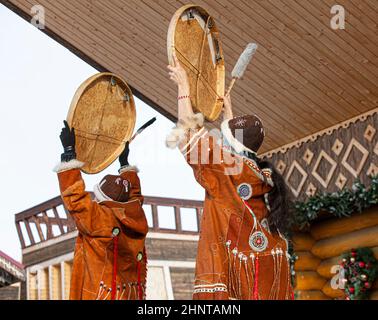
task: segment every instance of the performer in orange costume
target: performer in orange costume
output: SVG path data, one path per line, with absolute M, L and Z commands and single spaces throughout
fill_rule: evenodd
M 58 175 L 61 194 L 65 207 L 75 222 L 79 232 L 75 248 L 70 293 L 70 300 L 133 300 L 145 298 L 146 267 L 145 240 L 148 229 L 147 221 L 142 207 L 143 199 L 136 167 L 129 166 L 128 161 L 129 148 L 128 143 L 120 157 L 121 168 L 118 175 L 106 175 L 94 189 L 95 200 L 92 200 L 90 193 L 85 191 L 85 186 L 80 170 L 83 164 L 76 159 L 74 129 L 70 129 L 66 121 L 60 137 L 64 148 L 64 152 L 61 157 L 61 162 L 55 169 Z
M 288 243 L 283 235 L 288 225 L 288 215 L 285 185 L 283 179 L 269 163 L 261 161 L 257 156 L 257 152 L 263 141 L 265 134 L 261 120 L 256 115 L 249 115 L 233 118 L 230 96 L 224 97 L 224 121 L 221 128 L 222 135 L 210 133 L 204 127 L 204 117 L 201 113 L 194 114 L 191 103 L 189 82 L 186 72 L 174 55 L 175 66 L 168 66 L 170 78 L 178 85 L 178 123 L 167 139 L 167 145 L 172 148 L 178 146 L 193 170 L 196 180 L 206 189 L 206 194 L 197 256 L 195 282 L 193 298 L 199 299 L 292 299 L 293 293 L 291 283 L 288 248 Z

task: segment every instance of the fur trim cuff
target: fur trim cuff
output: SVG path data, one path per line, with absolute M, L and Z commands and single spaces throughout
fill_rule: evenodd
M 237 153 L 241 153 L 245 151 L 250 152 L 254 154 L 256 154 L 257 153 L 250 149 L 245 146 L 234 137 L 229 126 L 229 120 L 224 120 L 221 125 L 221 130 L 223 135 L 226 139 L 227 141 L 230 145 Z
M 84 163 L 75 159 L 74 159 L 67 162 L 60 162 L 57 166 L 56 164 L 55 168 L 52 170 L 57 173 L 74 169 L 79 169 L 83 167 L 84 165 Z
M 176 127 L 172 129 L 170 133 L 167 137 L 166 140 L 166 146 L 171 149 L 173 149 L 177 147 L 180 142 L 181 141 L 185 139 L 185 135 L 186 131 L 184 129 L 177 127 Z
M 169 134 L 166 139 L 166 143 L 167 147 L 173 149 L 177 147 L 181 141 L 185 139 L 186 133 L 189 130 L 191 130 L 203 127 L 204 123 L 204 117 L 202 113 L 198 113 L 193 116 L 179 121 Z
M 118 170 L 119 174 L 121 174 L 125 172 L 132 171 L 134 171 L 138 173 L 139 171 L 139 170 L 136 166 L 132 166 L 128 165 L 127 166 L 123 166 Z

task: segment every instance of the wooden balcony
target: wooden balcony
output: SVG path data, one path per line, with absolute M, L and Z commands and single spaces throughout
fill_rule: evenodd
M 60 196 L 54 198 L 15 215 L 15 222 L 22 249 L 53 239 L 76 230 L 75 224 L 72 218 L 65 208 Z M 151 197 L 146 196 L 143 206 L 149 223 L 150 231 L 165 233 L 197 235 L 199 233 L 200 219 L 202 212 L 203 202 L 199 201 L 176 199 L 169 198 Z M 192 224 L 190 228 L 186 228 L 182 221 L 183 211 L 191 208 L 190 219 L 197 223 L 194 229 Z M 163 208 L 168 209 L 172 212 L 171 222 L 169 227 L 163 226 L 160 220 L 163 213 Z

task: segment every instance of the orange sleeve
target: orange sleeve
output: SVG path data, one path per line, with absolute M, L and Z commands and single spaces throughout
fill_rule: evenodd
M 90 193 L 85 191 L 85 184 L 83 180 L 79 169 L 73 169 L 65 171 L 59 172 L 58 176 L 61 194 L 62 199 L 65 207 L 69 212 L 73 218 L 79 231 L 85 235 L 91 235 L 96 229 L 92 222 L 98 214 L 98 204 L 91 199 Z

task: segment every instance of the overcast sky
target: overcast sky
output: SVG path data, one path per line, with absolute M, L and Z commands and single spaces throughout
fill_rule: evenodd
M 1 201 L 0 206 L 0 250 L 17 259 L 21 259 L 20 243 L 15 229 L 14 214 L 57 196 L 59 192 L 56 174 L 51 170 L 59 160 L 62 151 L 59 136 L 63 121 L 66 117 L 71 100 L 78 86 L 86 79 L 97 71 L 65 48 L 0 4 L 0 175 L 1 179 L 0 188 Z M 158 121 L 131 144 L 130 163 L 139 166 L 143 193 L 147 195 L 202 200 L 205 192 L 195 181 L 191 170 L 177 150 L 172 151 L 166 148 L 164 142 L 166 136 L 174 124 L 141 101 L 136 98 L 137 119 L 136 128 L 152 117 L 157 116 Z M 107 173 L 115 173 L 119 168 L 117 161 L 105 171 L 95 176 L 84 175 L 88 190 L 92 190 L 93 186 Z

